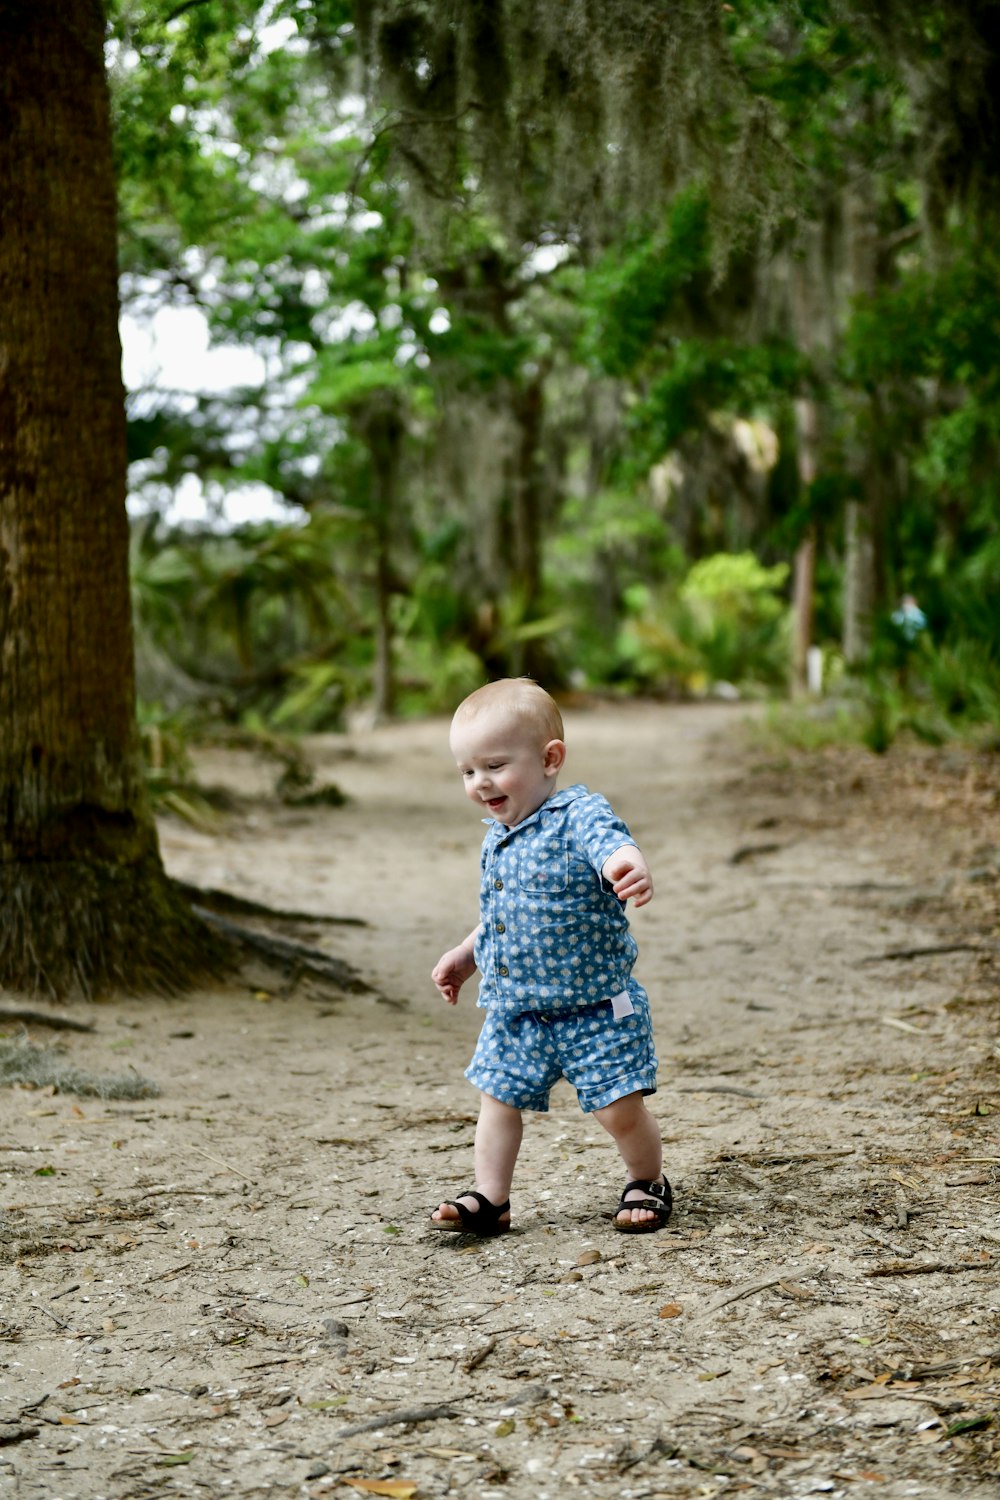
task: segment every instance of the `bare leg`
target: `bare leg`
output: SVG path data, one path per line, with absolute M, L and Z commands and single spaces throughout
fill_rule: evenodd
M 482 1093 L 475 1142 L 475 1186 L 492 1204 L 504 1204 L 509 1198 L 514 1169 L 522 1138 L 523 1128 L 521 1111 Z M 435 1220 L 451 1220 L 461 1217 L 450 1203 L 443 1203 L 430 1216 Z M 476 1200 L 464 1195 L 459 1201 L 472 1211 L 478 1211 Z M 510 1222 L 508 1213 L 503 1215 L 500 1222 Z
M 645 1106 L 644 1097 L 639 1091 L 615 1101 L 610 1105 L 595 1111 L 595 1116 L 614 1139 L 626 1168 L 627 1180 L 642 1180 L 656 1182 L 662 1179 L 662 1145 L 658 1123 Z M 616 1221 L 640 1223 L 653 1220 L 657 1216 L 648 1210 L 637 1208 L 631 1211 L 621 1210 Z M 641 1200 L 643 1194 L 636 1189 L 631 1196 Z

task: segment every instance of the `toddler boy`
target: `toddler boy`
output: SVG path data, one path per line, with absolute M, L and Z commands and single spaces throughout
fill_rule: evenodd
M 458 946 L 443 954 L 431 976 L 447 1003 L 456 1004 L 462 984 L 480 969 L 479 1004 L 487 1013 L 467 1077 L 481 1092 L 475 1143 L 475 1188 L 437 1207 L 430 1219 L 432 1228 L 493 1236 L 510 1229 L 509 1193 L 522 1135 L 522 1110 L 547 1111 L 550 1088 L 563 1076 L 576 1088 L 581 1108 L 596 1117 L 616 1142 L 628 1179 L 615 1215 L 614 1228 L 627 1233 L 653 1232 L 667 1224 L 671 1209 L 671 1188 L 663 1176 L 660 1131 L 643 1098 L 655 1091 L 656 1063 L 646 993 L 630 974 L 638 951 L 623 911 L 628 898 L 643 906 L 653 897 L 653 882 L 643 855 L 606 800 L 578 783 L 560 791 L 557 784 L 566 756 L 562 717 L 552 697 L 528 678 L 493 681 L 464 699 L 453 717 L 450 741 L 469 799 L 488 816 L 481 861 L 480 923 Z

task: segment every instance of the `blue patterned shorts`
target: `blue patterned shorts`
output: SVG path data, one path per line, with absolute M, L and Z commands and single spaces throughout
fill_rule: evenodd
M 627 988 L 635 1013 L 616 1020 L 610 1000 L 570 1011 L 553 1013 L 527 1012 L 508 1014 L 488 1008 L 479 1040 L 465 1077 L 482 1092 L 515 1108 L 547 1112 L 551 1087 L 564 1076 L 577 1091 L 580 1108 L 588 1114 L 632 1093 L 655 1093 L 657 1060 L 654 1049 L 648 999 L 643 989 L 633 981 Z

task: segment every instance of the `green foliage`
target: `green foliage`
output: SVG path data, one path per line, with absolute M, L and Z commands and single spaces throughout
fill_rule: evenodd
M 268 717 L 269 726 L 279 729 L 290 729 L 300 732 L 315 732 L 343 727 L 342 713 L 348 694 L 348 675 L 340 661 L 304 661 L 290 665 L 281 697 Z
M 788 672 L 787 607 L 781 595 L 789 571 L 784 563 L 766 569 L 751 555 L 718 554 L 695 564 L 676 588 L 665 592 L 636 584 L 626 594 L 627 615 L 617 641 L 621 663 L 631 680 L 642 687 L 700 693 L 715 684 L 726 683 L 746 688 L 783 687 Z
M 867 712 L 858 703 L 833 700 L 828 703 L 815 704 L 787 703 L 769 705 L 763 721 L 755 721 L 755 736 L 769 748 L 788 746 L 797 750 L 813 753 L 828 747 L 856 744 L 863 739 L 868 723 Z
M 840 629 L 844 504 L 878 494 L 879 610 L 905 589 L 916 591 L 931 623 L 920 653 L 902 661 L 877 640 L 870 673 L 871 742 L 881 746 L 902 728 L 994 721 L 1000 510 L 1000 263 L 985 184 L 996 164 L 962 165 L 960 115 L 987 140 L 990 67 L 971 8 L 737 2 L 727 7 L 567 6 L 554 0 L 456 8 L 406 0 L 213 0 L 177 9 L 119 0 L 111 6 L 109 52 L 117 126 L 125 305 L 137 313 L 179 301 L 203 308 L 215 339 L 255 350 L 269 371 L 259 388 L 194 399 L 137 394 L 128 431 L 137 492 L 153 505 L 192 474 L 214 495 L 256 481 L 287 502 L 295 523 L 220 536 L 137 529 L 132 559 L 141 667 L 163 705 L 209 703 L 229 719 L 296 730 L 335 727 L 388 661 L 402 712 L 447 706 L 485 676 L 540 665 L 552 679 L 687 693 L 723 681 L 781 689 L 788 675 L 787 562 L 808 527 L 817 533 L 817 628 L 824 641 Z M 807 395 L 820 411 L 814 480 L 799 476 L 795 403 Z M 777 449 L 765 460 L 736 442 L 748 423 Z M 949 82 L 967 52 L 961 110 Z M 362 101 L 362 60 L 373 95 Z
M 344 705 L 365 693 L 365 663 L 357 648 L 363 604 L 349 566 L 337 567 L 338 555 L 346 564 L 357 525 L 348 518 L 330 518 L 299 528 L 258 526 L 219 536 L 141 528 L 133 559 L 133 594 L 137 625 L 183 675 L 189 703 L 214 704 L 216 711 L 235 720 L 252 708 L 278 717 L 276 722 L 300 728 L 331 728 L 340 725 Z
M 787 602 L 780 596 L 788 578 L 788 564 L 781 563 L 767 569 L 751 554 L 730 555 L 722 554 L 696 562 L 679 590 L 679 599 L 689 618 L 688 635 L 697 648 L 711 680 L 782 686 L 787 678 L 788 647 L 787 636 Z
M 704 313 L 711 275 L 708 201 L 704 187 L 696 186 L 682 191 L 672 200 L 664 223 L 655 229 L 635 228 L 605 254 L 589 274 L 581 344 L 584 357 L 611 376 L 627 376 L 650 364 L 653 352 L 661 345 L 665 326 L 697 319 L 699 309 Z
M 345 358 L 336 354 L 323 359 L 316 378 L 304 398 L 307 403 L 314 403 L 326 412 L 349 412 L 363 409 L 372 398 L 402 388 L 406 382 L 406 372 L 391 360 L 374 358 L 366 351 L 353 351 L 353 357 Z
M 722 612 L 730 614 L 738 621 L 748 625 L 755 620 L 766 625 L 780 617 L 784 606 L 777 593 L 787 584 L 789 565 L 782 563 L 767 568 L 751 553 L 737 555 L 719 554 L 696 563 L 691 569 L 680 590 L 682 599 L 706 610 L 707 614 Z

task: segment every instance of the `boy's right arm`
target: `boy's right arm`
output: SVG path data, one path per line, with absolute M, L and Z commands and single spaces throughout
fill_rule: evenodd
M 442 955 L 432 972 L 432 980 L 447 1003 L 454 1006 L 457 1002 L 460 989 L 464 983 L 477 970 L 474 954 L 475 943 L 481 929 L 477 926 L 461 944 Z

